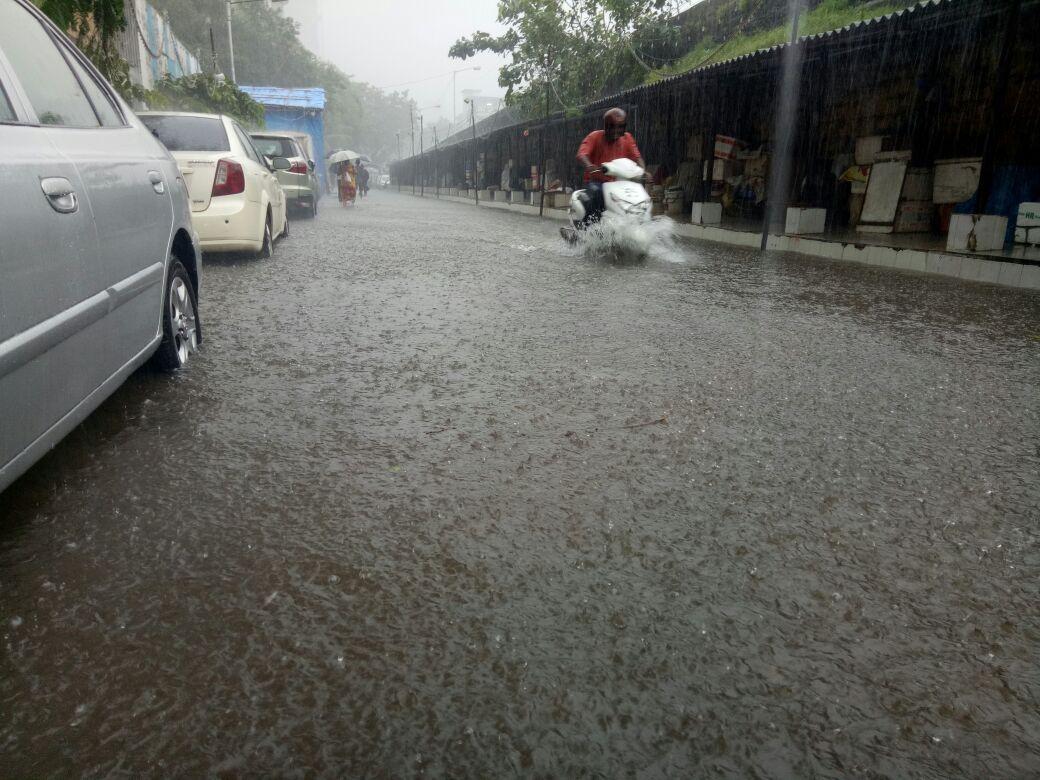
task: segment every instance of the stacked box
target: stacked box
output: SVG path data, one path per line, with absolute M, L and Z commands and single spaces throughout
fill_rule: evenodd
M 1027 203 L 1022 203 L 1019 207 L 1015 233 L 1015 243 L 1022 244 L 1035 246 L 1040 244 L 1040 203 Z

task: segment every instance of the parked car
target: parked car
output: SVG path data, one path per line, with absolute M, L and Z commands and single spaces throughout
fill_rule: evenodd
M 273 254 L 275 240 L 289 233 L 285 195 L 274 172 L 288 169 L 292 164 L 284 157 L 274 158 L 269 165 L 237 121 L 225 115 L 175 112 L 141 112 L 140 119 L 169 150 L 177 161 L 188 190 L 194 224 L 203 252 L 253 252 L 266 259 Z
M 137 368 L 150 359 L 166 370 L 184 366 L 201 341 L 198 307 L 200 256 L 186 193 L 176 162 L 65 35 L 27 0 L 0 1 L 0 263 L 0 491 L 9 485 L 99 406 Z
M 391 176 L 388 174 L 381 174 L 378 181 L 379 187 L 382 189 L 388 189 L 391 185 Z
M 292 166 L 287 170 L 279 170 L 276 175 L 286 196 L 288 207 L 314 218 L 317 214 L 321 186 L 314 162 L 307 158 L 297 139 L 286 133 L 252 133 L 251 137 L 257 150 L 269 160 L 281 157 L 288 159 Z

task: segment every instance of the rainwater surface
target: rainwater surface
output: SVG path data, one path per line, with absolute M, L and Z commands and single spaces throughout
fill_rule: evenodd
M 1027 292 L 882 269 L 700 244 L 681 245 L 683 257 L 622 266 L 566 251 L 553 223 L 502 212 L 379 192 L 352 211 L 327 201 L 315 222 L 297 221 L 271 261 L 207 258 L 203 282 L 204 352 L 175 378 L 142 371 L 0 499 L 0 763 L 6 776 L 549 777 L 1028 777 L 1040 772 L 1040 296 Z

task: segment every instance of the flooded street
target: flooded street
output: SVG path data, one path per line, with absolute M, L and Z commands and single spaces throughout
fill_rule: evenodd
M 271 261 L 207 259 L 201 298 L 206 348 L 179 377 L 140 373 L 0 499 L 0 763 L 6 776 L 452 776 L 1027 777 L 1040 770 L 1040 298 L 1034 293 L 874 268 L 689 243 L 679 256 L 624 268 L 567 252 L 552 221 L 378 192 L 352 212 L 326 201 L 317 222 L 298 221 Z

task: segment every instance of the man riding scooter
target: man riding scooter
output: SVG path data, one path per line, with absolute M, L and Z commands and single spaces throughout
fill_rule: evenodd
M 582 142 L 577 153 L 577 161 L 584 167 L 585 194 L 584 203 L 586 214 L 579 227 L 583 229 L 600 220 L 605 207 L 602 183 L 615 180 L 603 172 L 602 164 L 622 158 L 632 159 L 640 168 L 646 169 L 640 152 L 632 135 L 626 131 L 627 116 L 624 110 L 616 107 L 608 110 L 604 116 L 604 129 L 591 132 Z

